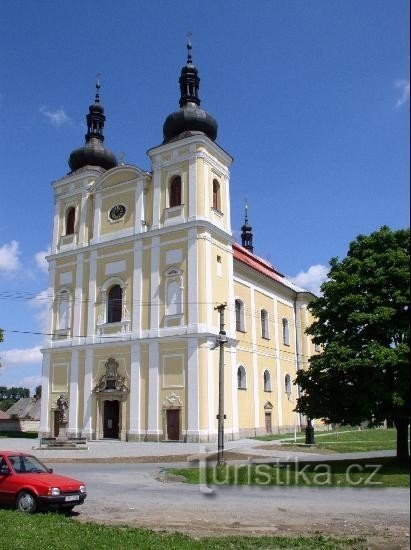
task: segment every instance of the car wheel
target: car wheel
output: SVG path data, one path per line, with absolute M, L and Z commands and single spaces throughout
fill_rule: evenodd
M 18 496 L 16 502 L 16 507 L 19 511 L 27 513 L 34 513 L 37 508 L 37 503 L 36 499 L 30 492 L 26 491 L 22 491 Z

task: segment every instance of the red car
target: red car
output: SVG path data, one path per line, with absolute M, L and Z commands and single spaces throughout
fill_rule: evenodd
M 48 468 L 35 457 L 21 452 L 7 451 L 0 451 L 0 505 L 13 506 L 23 512 L 32 513 L 41 508 L 71 510 L 76 506 L 82 504 L 87 496 L 85 483 L 65 476 L 54 474 L 52 469 Z

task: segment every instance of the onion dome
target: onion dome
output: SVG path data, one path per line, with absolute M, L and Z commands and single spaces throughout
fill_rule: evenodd
M 248 250 L 249 250 L 252 254 L 254 249 L 253 244 L 253 239 L 252 226 L 249 225 L 248 220 L 248 206 L 246 202 L 245 207 L 245 218 L 243 226 L 241 228 L 241 232 L 242 246 Z
M 199 133 L 205 134 L 213 141 L 216 139 L 218 126 L 216 120 L 207 112 L 200 108 L 199 87 L 200 79 L 198 75 L 198 70 L 192 62 L 191 52 L 192 48 L 190 40 L 187 44 L 187 63 L 181 70 L 181 74 L 179 79 L 180 89 L 180 93 L 179 110 L 170 114 L 166 119 L 163 126 L 164 143 Z
M 70 155 L 68 163 L 71 171 L 75 171 L 87 165 L 98 166 L 108 170 L 118 165 L 117 160 L 113 152 L 103 146 L 104 138 L 103 132 L 105 120 L 104 108 L 100 102 L 100 98 L 99 94 L 100 84 L 97 80 L 96 87 L 96 93 L 94 103 L 89 106 L 89 112 L 86 117 L 88 130 L 85 136 L 86 142 L 84 146 L 73 151 Z

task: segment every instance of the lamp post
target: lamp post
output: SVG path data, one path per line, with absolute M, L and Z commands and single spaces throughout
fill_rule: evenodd
M 224 421 L 225 417 L 224 412 L 224 345 L 227 341 L 227 337 L 224 328 L 224 311 L 226 307 L 226 303 L 216 306 L 214 309 L 219 311 L 220 319 L 220 328 L 219 335 L 217 340 L 219 344 L 219 394 L 218 413 L 217 417 L 218 421 L 218 444 L 217 465 L 224 465 Z

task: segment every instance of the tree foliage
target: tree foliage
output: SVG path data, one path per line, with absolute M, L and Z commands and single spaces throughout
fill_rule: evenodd
M 5 386 L 0 386 L 0 410 L 6 411 L 8 409 L 17 401 L 22 398 L 26 398 L 30 396 L 30 391 L 28 388 L 18 387 L 13 387 L 9 388 Z
M 410 252 L 409 247 L 410 234 L 409 229 L 393 231 L 384 225 L 380 230 L 368 236 L 361 235 L 350 244 L 347 257 L 341 261 L 337 258 L 331 258 L 328 279 L 321 287 L 323 295 L 313 300 L 308 307 L 315 319 L 307 331 L 313 338 L 314 343 L 321 345 L 322 353 L 311 358 L 309 368 L 305 371 L 299 371 L 296 380 L 302 390 L 296 409 L 311 418 L 322 418 L 329 423 L 356 424 L 366 420 L 378 424 L 387 419 L 393 421 L 397 428 L 397 451 L 399 455 L 408 454 L 407 431 L 409 420 L 409 304 L 410 300 L 409 279 Z

